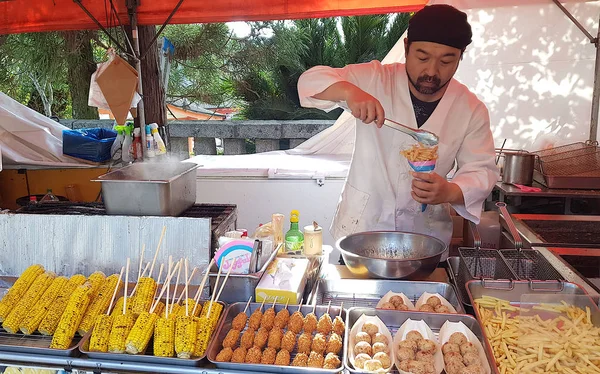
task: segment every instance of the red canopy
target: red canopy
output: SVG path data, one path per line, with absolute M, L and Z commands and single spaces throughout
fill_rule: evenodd
M 235 21 L 246 21 L 309 18 L 371 14 L 412 11 L 422 8 L 427 0 L 184 0 L 183 4 L 169 23 L 201 23 Z M 93 29 L 98 27 L 73 0 L 0 0 L 0 34 L 68 30 Z M 179 0 L 142 0 L 138 12 L 139 25 L 163 24 Z M 82 4 L 106 27 L 109 22 L 110 1 L 106 0 L 82 0 Z M 113 0 L 122 23 L 128 22 L 125 0 Z M 113 20 L 110 26 L 115 26 Z

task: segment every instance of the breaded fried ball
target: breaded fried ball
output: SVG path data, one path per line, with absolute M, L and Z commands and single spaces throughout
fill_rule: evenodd
M 281 329 L 272 329 L 270 333 L 269 332 L 268 343 L 268 347 L 278 350 L 281 348 L 281 344 L 283 337 L 283 330 Z
M 267 348 L 263 351 L 261 359 L 261 364 L 266 364 L 270 365 L 274 364 L 276 357 L 277 352 L 275 349 L 271 348 Z
M 415 330 L 411 331 L 407 334 L 405 339 L 407 340 L 418 341 L 424 339 L 424 338 L 420 332 Z
M 403 304 L 396 306 L 396 310 L 401 311 L 408 311 L 410 310 L 408 306 L 404 304 Z
M 317 327 L 318 321 L 315 314 L 311 312 L 311 313 L 307 314 L 304 319 L 304 323 L 303 328 L 304 332 L 311 333 L 311 334 L 315 331 Z
M 328 353 L 339 354 L 343 346 L 343 341 L 341 337 L 335 333 L 331 333 L 328 340 L 326 348 L 326 352 Z
M 471 352 L 472 353 L 478 353 L 477 348 L 471 343 L 469 342 L 467 342 L 460 345 L 460 351 L 463 356 L 467 353 Z
M 289 366 L 290 362 L 290 352 L 287 351 L 282 349 L 277 354 L 275 362 L 275 365 L 285 366 Z
M 262 354 L 261 350 L 258 347 L 254 346 L 247 351 L 245 359 L 245 363 L 248 363 L 257 364 L 261 362 Z
M 232 357 L 231 358 L 231 362 L 236 363 L 244 363 L 247 352 L 247 349 L 246 349 L 242 347 L 238 347 L 233 353 Z
M 449 352 L 443 356 L 444 360 L 445 363 L 448 364 L 451 362 L 456 361 L 463 362 L 463 358 L 461 354 L 458 352 Z
M 256 309 L 251 315 L 248 321 L 248 326 L 253 329 L 255 330 L 259 329 L 261 321 L 263 314 L 261 310 L 260 309 Z
M 291 331 L 287 331 L 284 335 L 284 336 L 281 343 L 281 348 L 291 352 L 293 351 L 296 344 L 296 334 Z
M 417 343 L 418 347 L 418 350 L 424 353 L 434 354 L 436 351 L 437 347 L 436 343 L 428 339 L 423 339 Z
M 423 362 L 418 361 L 414 360 L 412 360 L 408 362 L 408 371 L 412 373 L 413 374 L 427 374 L 425 367 L 425 363 Z
M 236 315 L 232 322 L 232 328 L 240 331 L 243 330 L 246 324 L 248 317 L 246 313 L 245 312 L 241 312 Z
M 380 342 L 379 342 L 372 344 L 372 349 L 373 355 L 379 352 L 384 352 L 388 354 L 389 354 L 390 351 L 388 345 Z
M 462 370 L 466 367 L 461 361 L 455 361 L 457 360 L 446 363 L 445 368 L 447 374 L 461 374 Z
M 391 303 L 396 307 L 397 307 L 400 305 L 405 305 L 404 301 L 402 297 L 398 295 L 395 295 L 391 297 L 389 301 Z
M 404 347 L 400 347 L 396 352 L 396 356 L 400 362 L 408 360 L 413 360 L 415 357 L 415 353 L 412 349 Z
M 304 323 L 304 317 L 301 312 L 297 311 L 290 316 L 290 318 L 288 324 L 288 330 L 290 330 L 297 334 L 301 331 L 302 331 Z
M 251 348 L 254 344 L 255 332 L 253 329 L 249 328 L 242 334 L 240 345 L 241 346 L 247 349 Z
M 223 341 L 223 347 L 227 347 L 232 348 L 236 346 L 238 339 L 240 335 L 240 331 L 239 330 L 231 329 L 227 334 L 224 340 Z
M 468 341 L 465 335 L 459 332 L 454 332 L 450 337 L 448 341 L 451 343 L 459 345 L 459 346 L 463 344 L 468 342 Z
M 371 360 L 371 356 L 368 355 L 364 353 L 362 353 L 355 356 L 355 361 L 354 366 L 358 369 L 363 369 L 364 367 L 364 363 L 369 360 Z
M 435 308 L 428 304 L 424 304 L 420 306 L 419 309 L 420 312 L 435 312 Z
M 377 360 L 372 359 L 367 361 L 366 361 L 364 365 L 364 370 L 373 372 L 379 370 L 383 369 L 382 363 Z
M 340 367 L 341 366 L 341 362 L 339 358 L 336 354 L 332 353 L 328 353 L 325 358 L 324 361 L 323 368 L 326 369 L 336 369 Z
M 386 302 L 381 305 L 380 309 L 389 310 L 395 310 L 396 308 L 396 306 L 390 302 Z
M 322 333 L 317 333 L 313 339 L 312 341 L 311 350 L 316 352 L 322 354 L 325 352 L 327 344 L 326 340 L 325 335 L 321 334 Z
M 398 367 L 400 370 L 408 372 L 409 370 L 409 362 L 412 360 L 405 360 L 407 361 L 403 361 L 398 364 Z
M 284 328 L 286 327 L 288 323 L 290 318 L 290 314 L 288 310 L 285 308 L 280 310 L 277 314 L 275 318 L 274 325 L 275 328 Z
M 462 369 L 461 374 L 483 374 L 484 372 L 480 364 L 476 364 L 468 366 L 466 368 Z
M 436 307 L 442 304 L 440 299 L 436 296 L 432 296 L 427 299 L 426 304 L 427 304 L 435 308 Z
M 308 363 L 308 358 L 307 354 L 303 353 L 298 353 L 292 362 L 292 366 L 301 367 L 306 367 Z
M 276 314 L 274 308 L 272 307 L 268 309 L 267 309 L 263 315 L 261 319 L 261 326 L 270 331 L 273 328 Z
M 259 348 L 260 349 L 264 348 L 267 343 L 269 337 L 269 333 L 266 329 L 261 327 L 262 328 L 259 328 L 255 336 L 254 341 L 254 346 Z
M 225 347 L 220 351 L 216 357 L 216 361 L 223 362 L 230 362 L 232 358 L 233 352 L 233 350 L 229 347 Z
M 378 333 L 373 336 L 371 343 L 383 343 L 389 345 L 389 341 L 387 337 L 384 334 Z
M 442 347 L 442 352 L 444 355 L 451 352 L 460 352 L 460 347 L 459 345 L 448 342 L 446 342 Z
M 417 361 L 426 362 L 432 362 L 434 361 L 434 357 L 433 354 L 429 353 L 425 353 L 421 351 L 418 351 L 415 358 Z
M 371 322 L 367 322 L 365 323 L 364 323 L 361 330 L 364 332 L 368 333 L 371 336 L 373 336 L 380 331 L 377 325 Z
M 443 305 L 438 305 L 440 306 L 435 307 L 435 312 L 438 313 L 451 313 L 451 311 L 447 306 Z
M 318 321 L 317 328 L 317 332 L 321 333 L 326 336 L 332 331 L 333 325 L 330 315 L 326 313 L 320 317 Z
M 367 342 L 367 343 L 371 344 L 372 340 L 371 336 L 368 333 L 361 331 L 355 335 L 355 342 L 357 343 L 363 341 Z
M 354 347 L 354 351 L 355 355 L 362 353 L 369 354 L 367 355 L 372 356 L 372 349 L 371 345 L 366 342 L 362 341 L 364 342 L 360 342 L 356 343 Z
M 388 354 L 387 354 L 384 352 L 377 352 L 373 357 L 373 359 L 379 361 L 384 369 L 386 369 L 390 367 L 391 365 L 391 359 Z
M 310 354 L 312 342 L 312 335 L 307 333 L 303 333 L 298 339 L 298 352 L 308 354 L 306 355 Z
M 433 362 L 424 362 L 423 368 L 424 368 L 426 374 L 436 374 L 435 366 Z
M 317 368 L 321 368 L 323 367 L 324 359 L 323 355 L 314 351 L 310 353 L 307 365 L 309 367 Z
M 467 352 L 467 353 L 463 355 L 463 363 L 468 366 L 470 365 L 479 364 L 480 362 L 480 358 L 478 354 L 474 352 Z
M 417 341 L 409 340 L 403 340 L 405 341 L 401 341 L 398 345 L 398 348 L 405 348 L 409 349 L 415 353 L 417 352 L 418 346 Z
M 340 336 L 344 336 L 345 328 L 345 323 L 340 316 L 336 316 L 333 321 L 333 329 L 332 327 L 333 332 L 334 332 Z

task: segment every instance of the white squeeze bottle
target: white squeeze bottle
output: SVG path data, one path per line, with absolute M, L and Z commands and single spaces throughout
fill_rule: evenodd
M 122 161 L 125 162 L 131 162 L 133 161 L 132 150 L 132 130 L 131 126 L 126 126 L 125 128 L 125 132 L 122 149 Z
M 166 154 L 167 153 L 165 144 L 160 135 L 158 132 L 158 125 L 155 123 L 150 124 L 152 134 L 155 144 L 155 154 L 158 155 Z
M 150 157 L 155 157 L 154 142 L 151 132 L 150 125 L 146 125 L 146 142 L 147 156 Z
M 117 136 L 111 147 L 111 157 L 113 160 L 117 160 L 122 157 L 120 156 L 122 155 L 118 155 L 118 151 L 121 150 L 122 145 L 123 141 L 123 131 L 122 126 L 115 126 L 115 130 L 117 131 Z

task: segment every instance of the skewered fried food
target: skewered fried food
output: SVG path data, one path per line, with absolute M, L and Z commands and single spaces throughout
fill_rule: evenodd
M 259 348 L 260 349 L 264 348 L 264 347 L 267 343 L 269 337 L 269 333 L 266 329 L 262 328 L 259 328 L 254 339 L 254 346 Z
M 270 333 L 269 334 L 268 343 L 268 347 L 278 350 L 281 348 L 281 344 L 283 337 L 283 330 L 281 329 L 272 329 Z
M 387 353 L 383 352 L 377 352 L 373 357 L 373 359 L 379 361 L 382 365 L 383 368 L 389 368 L 391 365 L 391 359 Z
M 317 331 L 320 333 L 324 334 L 326 337 L 331 331 L 333 326 L 331 318 L 329 314 L 330 313 L 326 313 L 322 315 L 318 321 L 317 327 Z
M 275 363 L 275 361 L 277 353 L 276 349 L 268 347 L 263 351 L 261 359 L 261 364 L 266 364 L 271 365 Z
M 322 354 L 313 351 L 310 354 L 307 365 L 309 367 L 318 368 L 322 368 L 323 366 L 324 358 Z
M 306 367 L 308 363 L 308 358 L 307 354 L 303 353 L 298 353 L 292 362 L 292 366 L 301 367 Z
M 357 354 L 364 353 L 370 355 L 368 356 L 372 356 L 372 349 L 371 345 L 366 342 L 362 341 L 355 344 L 354 349 L 355 354 Z
M 310 354 L 312 342 L 312 335 L 308 333 L 303 333 L 298 339 L 298 352 L 308 354 L 306 355 Z
M 303 328 L 304 332 L 313 334 L 312 333 L 316 330 L 318 322 L 318 321 L 313 311 L 305 316 L 304 321 Z
M 368 333 L 361 331 L 357 333 L 355 337 L 355 342 L 357 343 L 361 341 L 364 341 L 370 344 L 371 344 L 372 340 L 371 336 Z
M 245 312 L 241 312 L 236 315 L 232 322 L 232 328 L 240 331 L 243 330 L 246 325 L 246 324 L 248 317 L 246 313 Z
M 244 363 L 247 352 L 247 349 L 246 349 L 242 347 L 238 347 L 233 353 L 231 358 L 231 362 L 234 363 Z
M 332 328 L 333 332 L 334 332 L 340 336 L 343 336 L 345 331 L 345 323 L 340 316 L 336 316 L 334 320 L 333 321 L 333 326 Z
M 362 331 L 367 333 L 371 336 L 373 336 L 380 331 L 377 325 L 371 322 L 365 322 L 362 327 Z
M 290 354 L 288 351 L 284 350 L 280 350 L 276 356 L 275 365 L 285 366 L 289 366 L 290 362 Z
M 270 331 L 273 328 L 276 315 L 274 308 L 275 307 L 271 307 L 266 310 L 263 315 L 261 319 L 260 326 L 265 328 Z
M 340 367 L 341 362 L 339 358 L 336 354 L 332 353 L 328 353 L 325 358 L 324 361 L 323 368 L 326 369 L 336 369 Z
M 284 328 L 286 327 L 288 323 L 290 318 L 290 314 L 286 306 L 286 308 L 280 310 L 277 314 L 275 318 L 274 325 L 275 328 Z
M 233 350 L 231 348 L 227 347 L 225 348 L 224 348 L 218 353 L 216 357 L 216 361 L 223 362 L 230 362 L 232 359 L 233 354 Z
M 331 333 L 328 340 L 326 348 L 326 352 L 328 353 L 339 354 L 343 346 L 343 342 L 341 337 L 335 333 Z
M 364 367 L 365 362 L 371 360 L 371 357 L 368 355 L 364 353 L 359 353 L 361 354 L 357 354 L 355 358 L 355 362 L 354 366 L 359 369 L 363 369 Z
M 261 362 L 262 357 L 262 353 L 259 347 L 254 346 L 247 351 L 246 356 L 244 362 L 246 363 L 250 363 L 257 364 Z
M 254 343 L 255 333 L 254 329 L 248 328 L 242 335 L 240 343 L 240 346 L 245 348 L 248 349 L 252 347 Z
M 293 351 L 296 344 L 296 334 L 291 331 L 287 331 L 284 335 L 281 344 L 281 348 L 291 352 Z
M 288 330 L 290 330 L 297 334 L 301 331 L 302 331 L 304 323 L 304 317 L 300 311 L 295 311 L 290 317 L 288 324 Z
M 223 341 L 223 347 L 225 347 L 234 348 L 236 345 L 240 335 L 240 331 L 235 329 L 231 329 L 227 334 L 224 340 Z
M 248 326 L 254 330 L 258 330 L 261 324 L 261 320 L 263 315 L 262 310 L 262 305 L 261 308 L 255 310 L 251 315 L 248 321 Z
M 322 354 L 324 353 L 327 345 L 326 340 L 324 335 L 320 333 L 317 333 L 313 339 L 312 341 L 311 350 L 316 352 Z

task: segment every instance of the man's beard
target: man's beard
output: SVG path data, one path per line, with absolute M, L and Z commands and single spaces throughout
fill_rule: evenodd
M 432 95 L 436 93 L 448 84 L 449 80 L 443 84 L 441 84 L 441 79 L 436 76 L 431 76 L 425 75 L 418 77 L 415 83 L 407 72 L 407 74 L 410 82 L 417 91 L 422 94 L 427 95 Z M 423 85 L 423 83 L 430 83 L 427 85 Z

